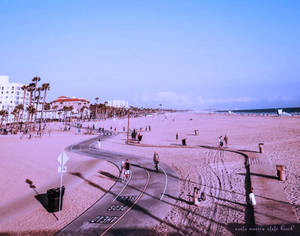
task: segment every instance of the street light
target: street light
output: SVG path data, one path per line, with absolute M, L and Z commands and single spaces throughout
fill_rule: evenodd
M 128 117 L 127 130 L 127 135 L 126 144 L 130 143 L 129 142 L 129 129 L 130 115 L 130 109 L 128 109 Z

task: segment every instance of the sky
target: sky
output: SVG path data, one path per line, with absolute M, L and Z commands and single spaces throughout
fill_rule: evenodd
M 164 108 L 185 109 L 238 109 L 300 106 L 300 1 L 262 0 L 241 1 L 235 0 L 213 1 L 156 0 L 148 1 L 76 1 L 58 0 L 31 1 L 0 0 L 0 75 L 9 75 L 10 81 L 28 84 L 35 75 L 41 77 L 41 83 L 50 83 L 49 101 L 63 95 L 68 96 L 83 97 L 94 103 L 97 96 L 100 102 L 114 99 L 127 100 L 130 105 L 142 107 L 159 107 L 160 103 Z

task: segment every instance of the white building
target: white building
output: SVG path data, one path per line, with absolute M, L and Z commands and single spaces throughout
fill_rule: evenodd
M 129 108 L 129 106 L 128 101 L 120 100 L 111 100 L 113 101 L 108 101 L 107 105 L 112 107 L 121 108 Z
M 51 109 L 55 111 L 62 111 L 63 107 L 68 107 L 72 106 L 73 108 L 71 112 L 67 112 L 67 116 L 70 117 L 75 117 L 79 118 L 82 117 L 80 116 L 88 118 L 90 114 L 89 105 L 90 107 L 90 102 L 87 100 L 83 98 L 79 98 L 73 97 L 72 98 L 65 96 L 60 96 L 55 100 L 51 102 Z M 60 112 L 61 116 L 58 118 L 63 118 L 63 116 L 62 112 Z M 85 107 L 85 109 L 81 109 L 84 107 Z
M 0 76 L 0 110 L 6 110 L 8 113 L 8 117 L 4 123 L 8 122 L 12 122 L 14 121 L 14 117 L 11 113 L 17 105 L 22 104 L 23 104 L 23 100 L 24 92 L 21 88 L 24 84 L 18 83 L 10 83 L 9 81 L 9 77 L 7 76 Z M 25 97 L 25 101 L 24 105 L 25 109 L 29 104 L 29 93 L 27 92 Z M 25 115 L 24 120 L 28 117 L 26 117 L 26 112 L 23 114 Z

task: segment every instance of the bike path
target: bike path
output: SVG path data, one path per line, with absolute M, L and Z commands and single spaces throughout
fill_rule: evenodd
M 108 151 L 104 151 L 91 148 L 91 145 L 100 138 L 96 137 L 80 143 L 66 148 L 70 151 L 83 155 L 101 159 L 114 163 L 120 170 L 121 162 L 128 159 L 132 166 L 132 172 L 131 179 L 126 183 L 117 181 L 107 193 L 92 206 L 81 215 L 65 227 L 55 234 L 56 236 L 69 235 L 129 235 L 143 233 L 151 233 L 153 228 L 161 222 L 163 222 L 168 213 L 175 204 L 175 200 L 166 196 L 169 195 L 176 198 L 179 193 L 179 181 L 175 171 L 166 165 L 162 163 L 159 169 L 159 173 L 155 173 L 153 162 L 148 158 Z M 101 141 L 110 137 L 108 136 L 101 136 Z

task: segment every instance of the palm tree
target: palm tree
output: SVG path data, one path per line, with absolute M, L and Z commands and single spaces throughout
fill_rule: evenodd
M 16 106 L 15 109 L 17 113 L 17 123 L 18 123 L 17 128 L 17 132 L 18 132 L 20 126 L 20 130 L 22 126 L 23 125 L 19 126 L 20 115 L 22 110 L 22 114 L 24 110 L 24 108 L 23 104 L 20 104 Z
M 32 94 L 35 88 L 34 86 L 36 85 L 34 83 L 30 83 L 27 87 L 27 90 L 30 94 L 30 99 L 29 106 L 31 106 L 32 100 Z M 26 128 L 28 125 L 30 116 L 28 112 L 28 114 L 26 124 Z M 28 110 L 28 106 L 26 110 L 27 112 Z
M 33 116 L 37 111 L 34 107 L 33 105 L 29 105 L 26 110 L 27 110 L 28 114 L 28 117 L 29 115 L 31 119 L 30 119 L 31 121 Z
M 40 77 L 34 77 L 32 80 L 33 83 L 34 81 L 34 89 L 35 87 L 34 92 L 34 98 L 36 101 L 36 92 L 38 88 L 37 86 L 37 82 L 41 80 Z M 37 107 L 36 108 L 37 110 Z
M 69 112 L 73 110 L 73 106 L 64 106 L 62 110 L 64 111 L 64 116 L 65 124 L 67 124 L 67 112 Z
M 18 112 L 16 108 L 14 108 L 13 112 L 10 113 L 14 116 L 14 122 L 18 122 L 17 121 Z
M 1 128 L 3 123 L 4 119 L 8 116 L 8 111 L 4 110 L 0 110 L 1 122 Z
M 36 92 L 38 88 L 37 85 L 37 83 L 41 80 L 39 76 L 38 78 L 37 76 L 33 78 L 32 81 L 33 83 L 34 81 L 34 95 L 33 93 L 34 102 L 35 102 L 37 101 Z M 36 123 L 36 119 L 37 113 L 35 113 L 34 124 L 34 128 L 35 130 Z M 38 108 L 38 103 L 36 106 L 36 111 Z
M 86 111 L 84 110 L 89 108 L 87 106 L 82 106 L 80 110 L 81 116 L 81 120 L 83 117 L 83 112 Z
M 15 108 L 17 111 L 18 115 L 17 122 L 19 122 L 20 116 L 20 111 L 22 111 L 23 113 L 24 108 L 23 104 L 20 104 L 15 107 Z
M 51 104 L 49 103 L 45 103 L 44 111 L 45 110 L 50 110 L 51 106 Z
M 96 107 L 95 112 L 95 119 L 97 119 L 97 108 L 99 97 L 97 97 L 95 98 L 96 104 L 95 104 L 96 106 L 95 109 Z
M 24 116 L 25 99 L 27 90 L 27 86 L 25 85 L 24 85 L 20 88 L 22 89 L 24 93 L 23 96 L 23 109 L 21 117 L 21 118 L 23 122 Z
M 42 87 L 38 87 L 35 91 L 35 92 L 38 91 L 38 96 L 34 98 L 37 100 L 36 106 L 36 110 L 38 111 L 38 107 L 40 99 L 41 91 L 42 91 Z M 37 113 L 35 113 L 34 126 L 35 128 L 37 117 Z
M 41 122 L 43 119 L 44 105 L 45 107 L 46 96 L 47 90 L 50 90 L 50 85 L 49 83 L 46 83 L 42 84 L 42 90 L 44 91 L 43 102 L 41 116 L 40 120 L 41 118 Z M 40 132 L 41 130 L 41 123 L 40 121 L 39 130 Z

